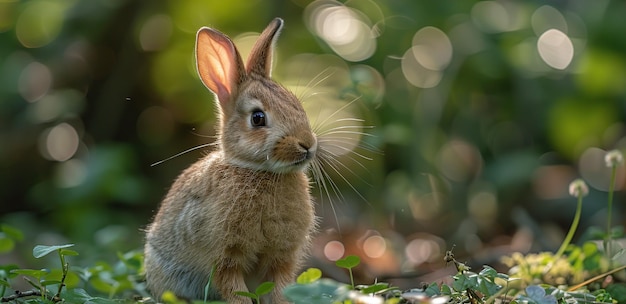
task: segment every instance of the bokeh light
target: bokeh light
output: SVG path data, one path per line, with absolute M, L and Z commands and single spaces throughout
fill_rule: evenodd
M 56 171 L 56 182 L 59 187 L 65 188 L 69 188 L 78 186 L 84 182 L 86 178 L 87 174 L 87 169 L 84 161 L 77 159 L 71 159 L 66 161 L 59 164 Z
M 537 46 L 541 58 L 550 66 L 556 69 L 562 70 L 567 68 L 570 64 L 574 55 L 574 48 L 572 42 L 566 34 L 556 29 L 550 29 L 543 33 L 538 39 Z
M 68 160 L 73 157 L 77 150 L 80 142 L 79 135 L 76 129 L 71 125 L 67 123 L 61 123 L 44 131 L 40 137 L 39 146 L 40 151 L 43 156 L 48 159 L 61 162 Z
M 596 147 L 590 147 L 583 152 L 579 159 L 578 164 L 581 176 L 588 184 L 590 186 L 598 190 L 605 191 L 609 190 L 611 172 L 611 168 L 607 167 L 604 160 L 607 151 Z M 624 166 L 619 166 L 616 178 L 616 189 L 619 190 L 623 187 L 624 181 L 626 177 L 626 171 Z
M 425 88 L 430 88 L 438 85 L 443 75 L 443 70 L 449 65 L 452 58 L 452 45 L 449 39 L 445 33 L 439 29 L 434 27 L 425 27 L 416 32 L 413 38 L 413 46 L 406 52 L 402 58 L 402 71 L 407 80 L 416 87 Z
M 451 180 L 459 182 L 467 181 L 477 176 L 482 168 L 483 162 L 480 153 L 476 147 L 469 143 L 459 139 L 454 139 L 444 145 L 439 153 L 439 159 L 438 163 L 441 171 L 445 176 Z
M 380 258 L 385 254 L 387 247 L 385 239 L 379 235 L 373 235 L 366 238 L 363 243 L 363 251 L 367 257 L 372 258 Z
M 514 2 L 494 1 L 479 1 L 471 8 L 471 17 L 475 24 L 485 32 L 494 33 L 513 31 L 523 26 L 524 22 L 523 13 L 518 4 Z
M 536 9 L 533 13 L 531 17 L 531 25 L 535 35 L 539 36 L 551 29 L 555 29 L 560 31 L 564 33 L 568 33 L 568 25 L 566 20 L 564 16 L 558 10 L 553 7 L 548 5 L 544 5 Z
M 177 173 L 217 146 L 191 151 L 155 166 L 150 165 L 189 148 L 214 141 L 216 115 L 214 97 L 198 79 L 194 59 L 194 36 L 201 26 L 213 27 L 231 37 L 245 61 L 262 28 L 274 17 L 283 17 L 286 25 L 277 42 L 272 77 L 300 99 L 321 142 L 336 159 L 326 170 L 336 187 L 325 193 L 321 182 L 312 180 L 311 189 L 320 218 L 319 233 L 313 237 L 312 265 L 336 261 L 348 254 L 360 255 L 363 267 L 355 267 L 355 275 L 368 279 L 412 271 L 419 273 L 443 266 L 442 255 L 456 243 L 455 252 L 471 261 L 474 257 L 503 250 L 549 250 L 556 245 L 575 207 L 567 193 L 568 182 L 582 177 L 591 188 L 580 223 L 584 226 L 602 225 L 611 170 L 602 161 L 607 149 L 625 150 L 626 45 L 620 41 L 626 7 L 616 0 L 565 2 L 484 1 L 437 4 L 419 1 L 331 0 L 267 2 L 257 1 L 202 1 L 166 2 L 25 0 L 0 3 L 0 54 L 0 124 L 0 180 L 12 186 L 2 190 L 0 200 L 18 203 L 2 205 L 2 217 L 21 224 L 22 214 L 33 213 L 45 231 L 56 231 L 84 247 L 119 246 L 118 237 L 136 237 L 128 249 L 141 248 L 144 228 Z M 626 177 L 625 167 L 617 167 L 615 200 L 623 200 Z M 615 203 L 615 224 L 625 222 L 623 204 Z
M 19 77 L 18 89 L 21 95 L 26 101 L 33 102 L 38 100 L 44 96 L 50 89 L 53 81 L 51 72 L 47 66 L 38 62 L 33 62 L 24 68 Z
M 171 18 L 167 15 L 163 14 L 156 14 L 147 19 L 140 29 L 139 38 L 139 44 L 144 51 L 157 51 L 163 49 L 168 43 L 173 31 L 173 26 Z
M 421 234 L 414 237 L 407 245 L 404 253 L 410 265 L 414 267 L 427 262 L 432 262 L 436 259 L 440 257 L 444 249 L 442 246 L 442 240 L 430 235 Z
M 324 247 L 324 248 L 323 252 L 325 257 L 330 261 L 336 261 L 342 258 L 345 253 L 345 249 L 344 244 L 338 241 L 329 241 Z
M 17 20 L 15 27 L 15 31 L 18 39 L 22 45 L 28 48 L 36 48 L 44 46 L 56 39 L 60 32 L 63 24 L 65 11 L 64 3 L 59 1 L 40 0 L 29 2 L 21 13 Z
M 329 1 L 319 0 L 313 2 L 307 7 L 308 21 L 309 27 L 321 38 L 327 43 L 331 49 L 344 59 L 350 61 L 362 61 L 372 56 L 376 49 L 376 38 L 369 24 L 369 20 L 366 20 L 364 16 L 354 11 L 350 8 L 336 1 Z

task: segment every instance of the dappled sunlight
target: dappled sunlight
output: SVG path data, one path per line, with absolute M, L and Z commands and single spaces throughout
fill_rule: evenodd
M 350 61 L 362 61 L 372 56 L 376 49 L 376 42 L 374 34 L 369 21 L 363 15 L 344 5 L 339 2 L 330 0 L 319 0 L 311 3 L 307 8 L 306 14 L 308 19 L 308 24 L 312 31 L 325 41 L 331 49 L 344 59 Z
M 541 3 L 503 0 L 445 3 L 417 1 L 336 0 L 246 1 L 153 1 L 25 0 L 0 3 L 0 128 L 0 179 L 5 185 L 0 194 L 2 219 L 21 223 L 24 215 L 32 213 L 31 225 L 63 240 L 111 248 L 120 246 L 113 236 L 132 239 L 122 246 L 141 247 L 144 229 L 176 174 L 217 147 L 213 144 L 220 131 L 214 96 L 199 80 L 194 55 L 196 32 L 204 25 L 231 36 L 245 63 L 262 27 L 273 17 L 282 17 L 286 23 L 276 43 L 271 77 L 299 98 L 318 137 L 318 162 L 310 166 L 310 188 L 319 215 L 319 232 L 312 239 L 311 265 L 330 265 L 350 254 L 361 256 L 363 263 L 357 270 L 362 280 L 426 272 L 446 267 L 442 257 L 452 248 L 464 260 L 491 263 L 506 252 L 550 250 L 557 246 L 576 207 L 567 186 L 580 177 L 590 186 L 574 241 L 580 240 L 590 226 L 604 226 L 612 170 L 603 163 L 608 150 L 626 151 L 626 67 L 626 44 L 621 43 L 626 7 L 616 0 Z M 623 226 L 626 168 L 616 167 L 614 224 Z M 417 278 L 399 280 L 414 287 Z

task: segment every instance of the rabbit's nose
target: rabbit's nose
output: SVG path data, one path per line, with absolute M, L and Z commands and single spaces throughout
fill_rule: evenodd
M 302 142 L 299 143 L 300 147 L 304 149 L 306 152 L 305 158 L 308 160 L 312 159 L 315 155 L 317 148 L 317 141 L 314 137 L 312 143 L 308 143 Z

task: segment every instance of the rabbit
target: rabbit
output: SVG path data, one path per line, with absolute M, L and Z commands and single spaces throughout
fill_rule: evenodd
M 274 43 L 283 26 L 283 20 L 277 17 L 264 30 L 253 47 L 245 66 L 237 49 L 230 38 L 215 29 L 204 27 L 197 32 L 195 53 L 198 73 L 203 84 L 215 94 L 219 112 L 219 127 L 215 150 L 199 160 L 181 173 L 172 185 L 147 231 L 145 247 L 145 275 L 147 287 L 158 301 L 164 291 L 171 291 L 179 297 L 189 299 L 204 299 L 205 288 L 211 277 L 208 299 L 222 299 L 229 303 L 252 303 L 251 298 L 235 295 L 234 291 L 253 291 L 261 282 L 270 281 L 275 283 L 274 289 L 266 296 L 270 303 L 288 303 L 282 294 L 283 288 L 294 282 L 296 273 L 306 256 L 317 225 L 307 169 L 316 154 L 318 142 L 301 103 L 295 95 L 270 78 Z

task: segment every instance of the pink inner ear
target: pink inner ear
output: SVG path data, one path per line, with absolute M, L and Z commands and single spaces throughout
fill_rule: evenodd
M 231 97 L 231 93 L 227 87 L 220 83 L 217 83 L 217 88 L 215 92 L 219 101 L 222 106 L 223 107 L 227 104 Z
M 208 89 L 216 94 L 223 109 L 228 104 L 232 97 L 233 92 L 237 91 L 238 82 L 240 78 L 239 74 L 241 69 L 241 59 L 235 47 L 230 39 L 215 30 L 204 28 L 198 32 L 196 46 L 196 55 L 198 72 L 202 81 Z

